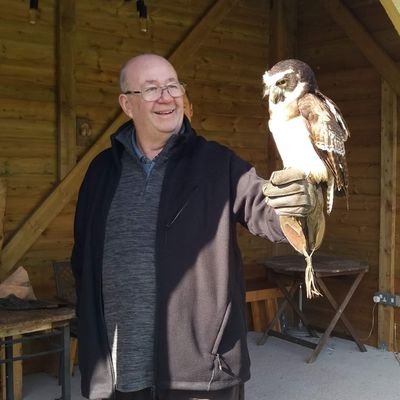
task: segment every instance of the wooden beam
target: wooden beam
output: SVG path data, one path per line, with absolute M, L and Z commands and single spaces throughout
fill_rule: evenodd
M 38 208 L 29 217 L 26 221 L 5 246 L 1 255 L 1 263 L 0 278 L 5 276 L 16 264 L 44 231 L 50 223 L 62 210 L 71 200 L 78 190 L 84 175 L 93 157 L 109 145 L 109 137 L 127 118 L 125 114 L 118 109 L 115 116 L 110 124 L 104 131 L 97 140 L 76 165 L 54 189 Z M 212 30 L 239 0 L 218 0 L 208 11 L 191 31 L 181 42 L 169 56 L 169 60 L 173 60 L 173 64 L 177 68 L 190 58 Z M 185 47 L 185 52 L 181 51 L 181 46 Z M 197 43 L 191 43 L 194 39 Z
M 394 0 L 380 0 L 381 5 L 382 5 L 386 12 L 392 23 L 399 35 L 400 35 L 400 3 L 398 0 L 392 1 Z
M 1 261 L 1 257 L 2 249 L 4 238 L 4 219 L 6 204 L 6 181 L 5 179 L 0 177 L 0 263 Z
M 396 250 L 395 246 L 396 240 L 396 184 L 397 178 L 396 174 L 397 164 L 397 97 L 387 82 L 383 82 L 382 86 L 381 107 L 381 191 L 380 224 L 379 263 L 379 291 L 394 294 L 395 290 L 395 256 Z M 385 306 L 379 305 L 378 316 L 378 346 L 387 350 L 394 351 L 394 308 Z
M 14 267 L 19 260 L 43 232 L 50 223 L 62 210 L 71 200 L 77 191 L 89 164 L 95 155 L 108 146 L 109 142 L 109 132 L 114 131 L 125 121 L 124 115 L 120 114 L 101 136 L 86 153 L 79 162 L 55 188 L 50 194 L 34 212 L 30 216 L 27 220 L 4 247 L 1 256 L 1 264 L 0 279 L 5 277 L 8 272 Z
M 58 149 L 58 160 L 57 167 L 59 180 L 63 179 L 66 175 L 76 163 L 77 156 L 76 149 L 76 91 L 74 63 L 75 57 L 74 58 L 75 40 L 76 0 L 65 0 L 56 2 L 56 61 L 57 115 Z
M 181 42 L 177 46 L 169 57 L 170 62 L 174 65 L 181 65 L 188 59 L 190 55 L 193 55 L 203 42 L 208 33 L 212 31 L 219 23 L 231 10 L 238 1 L 239 0 L 218 0 L 210 7 L 206 13 Z
M 340 0 L 320 0 L 323 5 L 334 20 L 342 29 L 347 35 L 356 45 L 362 53 L 381 75 L 383 79 L 387 81 L 395 92 L 400 96 L 400 71 L 396 64 L 376 42 L 362 25 L 342 3 Z

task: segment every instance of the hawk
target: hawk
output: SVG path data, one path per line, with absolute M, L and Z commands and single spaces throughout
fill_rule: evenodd
M 307 218 L 280 216 L 280 223 L 283 231 L 289 242 L 297 251 L 305 256 L 306 262 L 306 285 L 308 298 L 320 294 L 314 282 L 311 256 L 321 245 L 325 231 L 325 212 L 329 215 L 332 211 L 334 195 L 344 195 L 348 204 L 348 170 L 345 155 L 345 143 L 350 135 L 347 125 L 339 109 L 333 101 L 319 91 L 315 76 L 310 66 L 300 60 L 288 59 L 277 63 L 263 75 L 264 88 L 264 97 L 268 96 L 269 110 L 268 128 L 272 134 L 284 168 L 292 167 L 303 171 L 309 180 L 316 186 L 317 194 L 316 207 Z

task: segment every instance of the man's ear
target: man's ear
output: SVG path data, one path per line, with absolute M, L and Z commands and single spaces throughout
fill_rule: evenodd
M 126 115 L 132 119 L 132 115 L 131 104 L 128 99 L 127 95 L 124 94 L 120 94 L 119 97 L 119 103 L 122 109 Z

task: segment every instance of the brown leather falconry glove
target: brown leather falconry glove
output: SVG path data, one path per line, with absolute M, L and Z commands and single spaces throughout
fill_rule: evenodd
M 270 180 L 265 183 L 263 187 L 263 193 L 266 197 L 265 202 L 270 206 L 274 208 L 278 215 L 283 216 L 305 217 L 314 209 L 316 202 L 316 186 L 310 182 L 302 171 L 292 168 L 288 168 L 282 170 L 274 171 L 271 175 Z

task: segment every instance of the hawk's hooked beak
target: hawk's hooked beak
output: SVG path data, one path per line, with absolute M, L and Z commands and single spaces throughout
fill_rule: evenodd
M 285 99 L 283 92 L 279 87 L 275 86 L 273 86 L 269 94 L 269 100 L 274 104 L 276 104 L 281 101 L 284 101 Z

